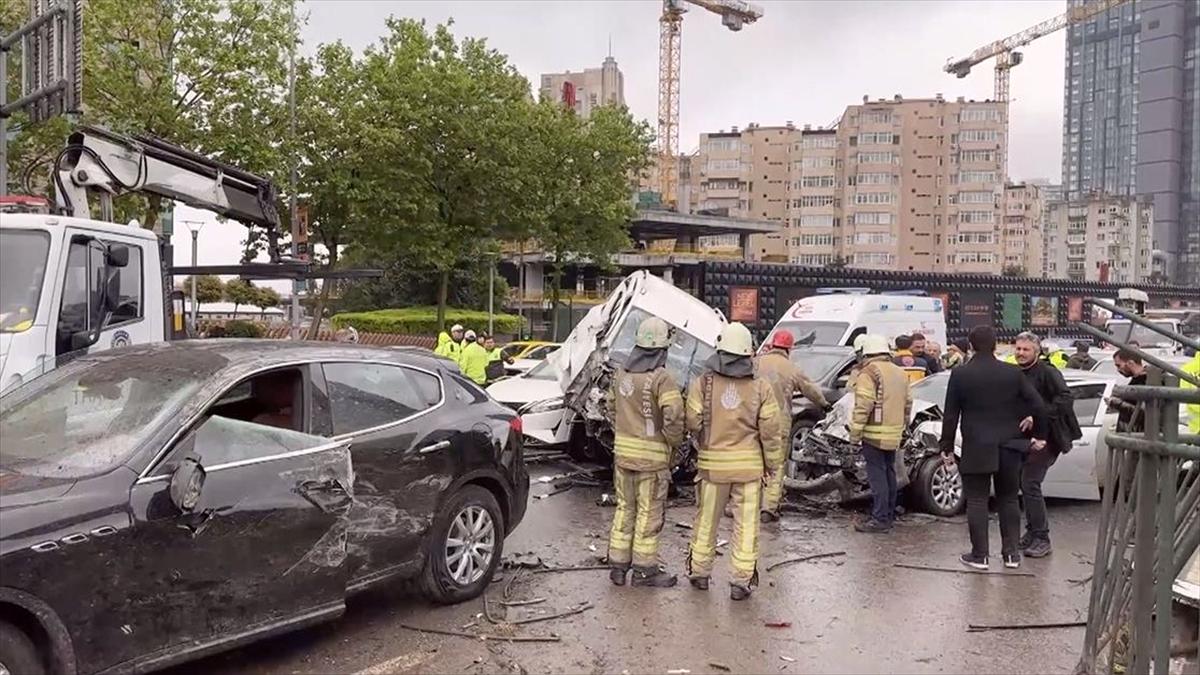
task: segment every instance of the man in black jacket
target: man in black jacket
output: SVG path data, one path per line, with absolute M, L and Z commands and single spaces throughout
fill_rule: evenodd
M 956 435 L 961 417 L 962 427 L 962 454 L 959 464 L 967 506 L 968 526 L 972 551 L 959 557 L 962 563 L 976 569 L 988 569 L 988 496 L 993 483 L 999 513 L 1004 567 L 1019 567 L 1019 551 L 1020 514 L 1017 499 L 1023 454 L 1031 444 L 1044 444 L 1042 440 L 1031 441 L 1022 436 L 1021 421 L 1032 414 L 1035 432 L 1044 430 L 1044 413 L 1040 397 L 1019 370 L 994 358 L 995 333 L 989 326 L 973 328 L 969 338 L 975 355 L 969 362 L 951 371 L 947 392 L 940 447 L 946 464 L 953 464 Z
M 1041 346 L 1039 336 L 1025 331 L 1016 337 L 1015 346 L 1017 363 L 1028 381 L 1038 393 L 1046 410 L 1045 435 L 1036 436 L 1047 441 L 1042 449 L 1031 448 L 1021 472 L 1021 491 L 1024 503 L 1027 526 L 1020 542 L 1022 552 L 1027 556 L 1035 558 L 1045 557 L 1051 553 L 1048 521 L 1042 485 L 1049 468 L 1055 463 L 1059 455 L 1069 450 L 1073 440 L 1082 436 L 1073 412 L 1073 398 L 1059 369 L 1039 357 Z M 1031 415 L 1021 421 L 1021 432 L 1030 433 L 1035 422 Z

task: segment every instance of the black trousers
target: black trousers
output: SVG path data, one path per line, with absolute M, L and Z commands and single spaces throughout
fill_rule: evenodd
M 1030 452 L 1022 468 L 1021 475 L 1021 491 L 1023 498 L 1027 523 L 1027 531 L 1033 539 L 1049 542 L 1049 527 L 1046 506 L 1042 491 L 1042 484 L 1050 467 L 1057 461 L 1058 453 L 1045 450 L 1041 452 Z
M 1021 521 L 1018 500 L 1021 472 L 1024 456 L 1020 451 L 1002 447 L 999 451 L 999 467 L 995 473 L 962 474 L 967 510 L 968 528 L 973 554 L 986 557 L 989 553 L 988 528 L 988 502 L 989 494 L 994 486 L 1000 525 L 1003 554 L 1018 554 Z

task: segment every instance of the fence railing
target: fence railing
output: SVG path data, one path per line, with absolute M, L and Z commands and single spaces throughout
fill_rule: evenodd
M 413 346 L 426 348 L 432 350 L 436 345 L 436 337 L 420 335 L 413 335 L 360 332 L 358 334 L 358 343 L 379 346 Z M 290 326 L 272 326 L 265 329 L 263 337 L 269 339 L 288 339 L 290 332 Z M 320 330 L 316 339 L 320 341 L 336 341 L 335 331 L 327 329 Z
M 1196 377 L 1088 325 L 1079 326 L 1093 337 L 1133 352 L 1152 365 L 1145 386 L 1115 386 L 1113 396 L 1136 405 L 1144 425 L 1141 436 L 1127 431 L 1106 432 L 1103 440 L 1110 452 L 1097 469 L 1103 471 L 1102 502 L 1083 650 L 1077 671 L 1081 673 L 1168 673 L 1171 653 L 1173 582 L 1194 555 L 1200 538 L 1200 438 L 1179 432 L 1179 404 L 1200 404 L 1200 389 L 1179 387 L 1180 376 L 1194 384 Z M 1128 319 L 1190 347 L 1196 342 L 1150 324 L 1129 310 L 1119 309 Z M 1089 304 L 1111 310 L 1118 309 L 1102 301 L 1088 300 Z

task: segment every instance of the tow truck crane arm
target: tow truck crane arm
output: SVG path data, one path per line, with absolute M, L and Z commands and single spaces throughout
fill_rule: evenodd
M 182 202 L 193 207 L 206 210 L 250 226 L 260 226 L 266 230 L 271 263 L 281 262 L 279 254 L 279 217 L 276 207 L 278 196 L 275 186 L 269 180 L 224 163 L 146 135 L 125 136 L 95 126 L 80 126 L 69 138 L 67 146 L 59 155 L 55 164 L 56 198 L 59 208 L 68 215 L 81 218 L 92 218 L 92 210 L 88 193 L 90 189 L 100 194 L 99 219 L 112 222 L 112 197 L 131 192 L 140 192 Z

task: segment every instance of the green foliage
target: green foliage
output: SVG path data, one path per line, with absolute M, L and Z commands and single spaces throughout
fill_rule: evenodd
M 262 326 L 255 322 L 244 320 L 229 320 L 224 326 L 224 332 L 222 337 L 233 338 L 261 338 L 265 332 Z
M 347 264 L 354 266 L 380 266 L 384 274 L 381 278 L 359 280 L 347 286 L 338 304 L 339 311 L 368 311 L 383 307 L 436 306 L 439 288 L 439 278 L 434 269 L 424 261 L 404 259 L 380 260 L 355 254 L 347 258 Z M 487 309 L 488 268 L 475 262 L 458 264 L 449 274 L 448 302 L 451 306 L 482 310 Z M 510 289 L 504 278 L 497 273 L 494 283 L 494 307 L 498 309 L 505 305 Z
M 225 284 L 224 291 L 224 299 L 228 302 L 233 302 L 235 306 L 246 305 L 252 305 L 257 296 L 258 288 L 253 285 L 249 280 L 233 279 Z
M 436 335 L 450 324 L 462 324 L 465 328 L 485 332 L 489 323 L 487 312 L 449 308 L 445 311 L 445 323 L 437 321 L 437 307 L 411 307 L 399 309 L 387 309 L 364 312 L 353 312 L 337 314 L 330 319 L 336 328 L 355 327 L 358 331 L 413 335 Z M 496 333 L 517 334 L 521 323 L 520 316 L 498 313 L 493 317 Z
M 196 278 L 196 297 L 197 305 L 221 301 L 225 296 L 225 286 L 219 277 L 208 275 L 203 275 Z M 187 298 L 191 298 L 192 276 L 184 278 L 181 288 Z
M 255 294 L 249 304 L 259 308 L 265 315 L 265 310 L 279 306 L 281 302 L 280 294 L 274 289 L 269 287 L 261 287 L 255 289 Z

